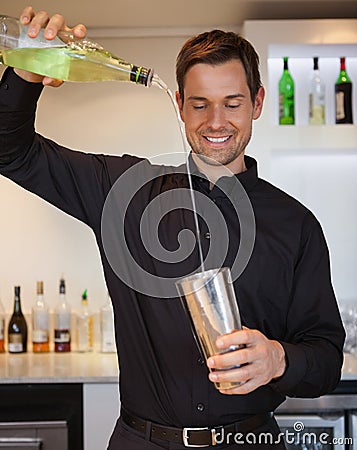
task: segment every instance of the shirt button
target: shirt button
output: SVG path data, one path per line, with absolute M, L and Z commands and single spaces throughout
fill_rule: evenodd
M 199 357 L 197 361 L 199 365 L 204 365 L 204 359 L 201 357 Z
M 206 232 L 204 235 L 204 236 L 208 241 L 211 237 L 211 233 L 210 232 Z
M 4 83 L 2 86 L 3 89 L 6 90 L 7 90 L 9 86 L 8 85 L 7 83 Z
M 197 409 L 199 412 L 203 412 L 205 408 L 204 404 L 200 403 L 197 404 Z

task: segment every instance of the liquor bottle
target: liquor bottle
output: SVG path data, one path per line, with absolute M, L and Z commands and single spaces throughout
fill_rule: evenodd
M 8 351 L 11 353 L 23 353 L 27 352 L 27 325 L 26 320 L 22 312 L 21 307 L 20 290 L 20 286 L 16 286 L 14 290 L 15 291 L 14 304 L 14 310 L 9 322 L 8 329 Z
M 279 125 L 291 125 L 295 123 L 295 116 L 294 93 L 294 81 L 289 71 L 288 64 L 288 56 L 283 58 L 284 63 L 283 72 L 281 77 L 279 81 Z
M 42 281 L 37 281 L 37 299 L 35 304 L 32 309 L 32 344 L 34 353 L 38 353 L 49 352 L 49 313 L 48 308 L 44 300 L 44 290 Z
M 54 315 L 54 348 L 55 352 L 71 352 L 71 309 L 66 299 L 66 292 L 65 281 L 62 277 L 60 281 L 59 292 L 59 299 L 58 303 L 55 308 Z
M 346 71 L 345 57 L 340 57 L 340 71 L 339 76 L 335 84 L 335 107 L 336 105 L 335 114 L 336 112 L 335 119 L 336 124 L 353 124 L 352 103 L 352 83 Z
M 77 352 L 88 352 L 93 350 L 93 316 L 90 311 L 88 305 L 88 301 L 87 290 L 85 290 L 82 295 L 81 305 L 80 310 L 77 316 Z
M 78 82 L 111 80 L 132 82 L 150 87 L 153 76 L 153 70 L 129 63 L 115 56 L 98 44 L 87 39 L 76 39 L 71 32 L 61 31 L 52 41 L 44 38 L 43 29 L 37 38 L 30 38 L 27 34 L 28 27 L 21 24 L 17 18 L 1 15 L 0 23 L 0 63 L 42 75 L 66 81 L 80 81 Z
M 313 60 L 314 64 L 313 69 L 313 73 L 310 81 L 309 98 L 309 123 L 312 125 L 318 125 L 325 124 L 325 85 L 320 76 L 318 61 L 318 57 L 314 57 Z
M 2 303 L 0 298 L 0 353 L 6 352 L 5 351 L 5 311 Z
M 114 316 L 112 303 L 109 294 L 107 300 L 100 310 L 100 320 L 101 342 L 101 352 L 106 353 L 111 353 L 116 352 L 115 338 L 114 325 Z

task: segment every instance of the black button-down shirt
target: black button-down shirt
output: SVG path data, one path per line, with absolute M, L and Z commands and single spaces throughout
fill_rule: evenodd
M 331 284 L 328 251 L 320 225 L 311 212 L 294 199 L 257 176 L 257 162 L 246 156 L 247 171 L 232 177 L 223 177 L 211 190 L 208 180 L 194 167 L 193 183 L 199 214 L 199 237 L 205 259 L 212 247 L 216 249 L 208 259 L 207 268 L 224 265 L 234 267 L 241 240 L 241 230 L 254 228 L 248 240 L 254 236 L 251 256 L 234 283 L 243 325 L 259 330 L 269 338 L 280 341 L 286 352 L 288 368 L 281 378 L 246 395 L 226 396 L 219 393 L 208 379 L 208 370 L 197 347 L 179 299 L 174 297 L 176 278 L 199 269 L 198 245 L 187 235 L 178 236 L 182 230 L 191 230 L 191 236 L 196 234 L 193 215 L 189 209 L 188 180 L 185 168 L 154 165 L 143 159 L 127 155 L 120 157 L 71 151 L 35 133 L 34 126 L 36 103 L 42 89 L 41 85 L 27 83 L 16 76 L 12 70 L 7 70 L 0 86 L 0 173 L 90 226 L 94 232 L 102 260 L 106 280 L 115 310 L 117 343 L 119 358 L 121 403 L 132 413 L 152 421 L 173 426 L 209 426 L 232 422 L 247 415 L 274 410 L 287 396 L 318 396 L 334 389 L 340 377 L 344 333 Z M 246 195 L 254 213 L 248 214 L 246 225 L 240 216 L 240 201 Z M 159 198 L 156 213 L 150 210 L 143 222 L 147 207 L 155 198 Z M 220 246 L 227 246 L 224 255 L 218 255 Z M 210 216 L 213 205 L 218 216 Z M 180 250 L 192 250 L 188 256 Z

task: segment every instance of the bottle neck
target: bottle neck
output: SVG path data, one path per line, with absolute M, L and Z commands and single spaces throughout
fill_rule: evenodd
M 16 313 L 21 314 L 22 312 L 21 305 L 21 301 L 19 297 L 15 297 L 14 302 L 14 313 Z
M 289 70 L 288 65 L 288 58 L 284 58 L 284 71 L 288 71 Z
M 44 298 L 43 294 L 38 294 L 37 297 L 37 305 L 42 306 L 44 306 Z
M 20 288 L 19 286 L 15 286 L 14 293 L 14 313 L 22 313 L 21 308 L 20 292 Z
M 346 71 L 345 57 L 341 57 L 340 60 L 340 71 L 339 76 L 337 80 L 336 84 L 351 83 L 351 81 Z
M 152 81 L 153 73 L 152 69 L 148 69 L 144 67 L 140 67 L 133 65 L 130 74 L 130 81 L 135 83 L 137 84 L 141 84 L 145 86 L 150 86 Z

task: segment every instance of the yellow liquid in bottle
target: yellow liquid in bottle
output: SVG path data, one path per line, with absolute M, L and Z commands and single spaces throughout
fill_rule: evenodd
M 54 47 L 50 48 L 23 48 L 2 50 L 0 54 L 0 60 L 6 65 L 42 75 L 66 81 L 88 82 L 112 80 L 123 81 L 135 81 L 135 71 L 139 68 L 116 57 L 105 50 L 97 48 L 83 48 Z

